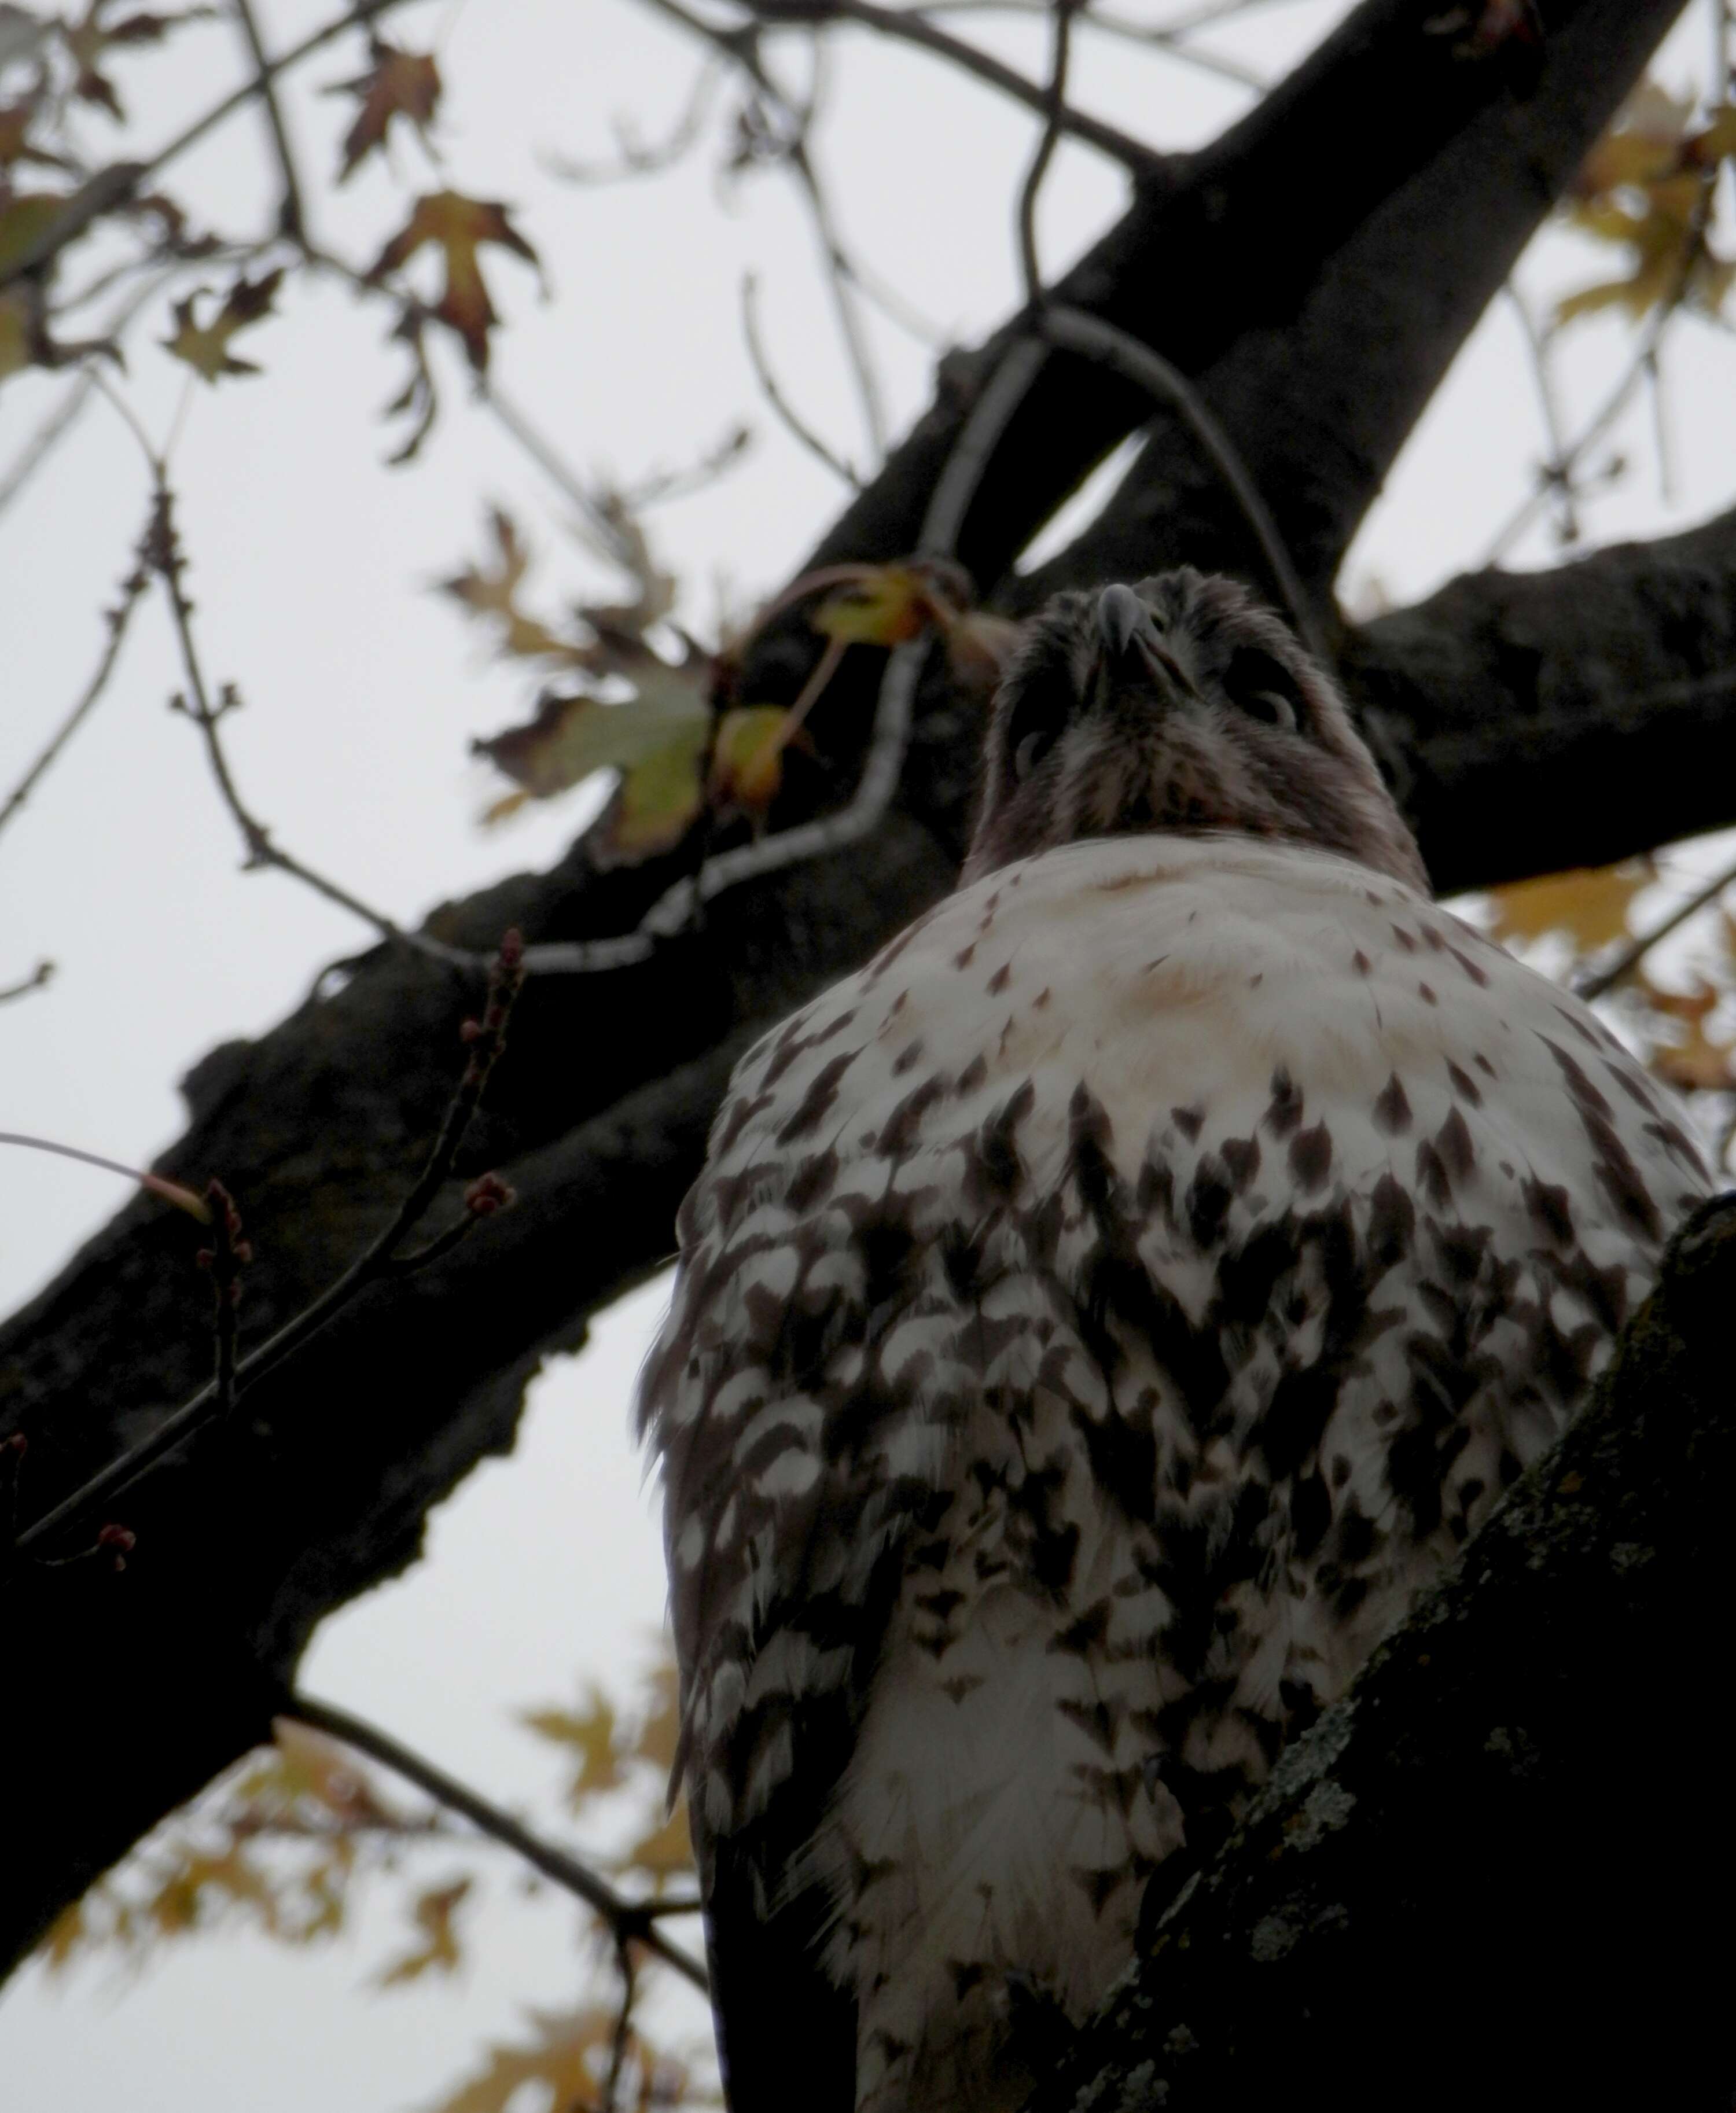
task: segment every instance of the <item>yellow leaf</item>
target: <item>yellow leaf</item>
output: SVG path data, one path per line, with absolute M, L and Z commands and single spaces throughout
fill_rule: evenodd
M 596 851 L 600 863 L 636 864 L 678 844 L 703 809 L 704 799 L 700 773 L 707 731 L 702 728 L 663 746 L 625 773 Z
M 642 1872 L 651 1877 L 660 1888 L 671 1878 L 692 1876 L 694 1860 L 684 1800 L 681 1800 L 666 1819 L 637 1841 L 620 1860 L 620 1869 Z
M 540 620 L 524 613 L 519 605 L 518 595 L 531 561 L 510 517 L 500 508 L 493 508 L 489 518 L 496 549 L 494 564 L 471 567 L 441 583 L 442 590 L 473 614 L 497 620 L 501 628 L 501 650 L 510 655 L 582 659 L 584 656 L 568 641 L 563 641 Z
M 651 1681 L 652 1703 L 639 1728 L 634 1744 L 634 1752 L 656 1766 L 660 1778 L 666 1780 L 672 1768 L 679 1740 L 681 1723 L 677 1670 L 672 1660 L 665 1656 L 653 1672 Z
M 1587 953 L 1628 934 L 1627 913 L 1633 898 L 1655 877 L 1650 862 L 1637 860 L 1599 869 L 1578 869 L 1517 883 L 1492 891 L 1495 910 L 1494 936 L 1503 942 L 1534 940 L 1551 931 L 1564 930 L 1572 937 L 1578 951 Z
M 916 638 L 933 618 L 933 604 L 928 582 L 911 567 L 894 564 L 875 568 L 831 594 L 814 613 L 810 621 L 815 631 L 845 643 L 863 643 L 889 646 Z
M 532 2036 L 527 2044 L 490 2046 L 486 2068 L 430 2113 L 507 2113 L 527 2084 L 542 2087 L 538 2093 L 523 2102 L 549 2109 L 549 2113 L 580 2113 L 595 2105 L 605 2076 L 615 2029 L 614 2012 L 598 2006 L 569 2013 L 528 2012 Z
M 196 320 L 197 294 L 176 303 L 173 311 L 176 327 L 171 337 L 162 341 L 165 349 L 214 385 L 220 375 L 254 374 L 260 371 L 255 363 L 236 358 L 229 351 L 230 342 L 240 331 L 259 321 L 271 311 L 274 297 L 285 274 L 281 267 L 254 281 L 239 277 L 208 323 L 200 326 Z
M 712 753 L 710 796 L 719 810 L 739 810 L 762 821 L 781 786 L 783 730 L 791 714 L 782 706 L 760 705 L 737 708 L 725 712 L 720 720 Z
M 349 1749 L 293 1719 L 278 1718 L 273 1722 L 273 1737 L 277 1750 L 278 1766 L 272 1787 L 292 1801 L 296 1796 L 307 1795 L 348 1827 L 398 1827 L 402 1817 L 379 1798 L 368 1778 Z
M 450 1974 L 460 1963 L 460 1951 L 453 1924 L 454 1913 L 471 1890 L 472 1880 L 464 1877 L 445 1887 L 419 1894 L 413 1907 L 413 1918 L 423 1934 L 423 1942 L 381 1973 L 376 1985 L 383 1987 L 408 1984 L 432 1970 Z
M 576 1757 L 577 1768 L 568 1787 L 568 1802 L 576 1810 L 591 1795 L 617 1788 L 622 1779 L 616 1754 L 616 1718 L 613 1707 L 594 1683 L 576 1712 L 549 1708 L 521 1713 L 521 1721 L 538 1736 L 565 1747 Z
M 500 203 L 475 200 L 449 189 L 419 197 L 404 227 L 386 244 L 367 276 L 376 281 L 400 267 L 424 245 L 432 244 L 442 252 L 445 273 L 443 291 L 432 312 L 461 337 L 473 368 L 485 372 L 489 360 L 489 331 L 497 321 L 482 272 L 477 252 L 487 243 L 506 248 L 541 269 L 536 250 L 510 226 L 507 208 Z
M 1722 1090 L 1730 1086 L 1733 1045 L 1715 1042 L 1706 1034 L 1706 1022 L 1720 1002 L 1720 994 L 1716 987 L 1702 979 L 1691 993 L 1680 993 L 1663 990 L 1642 976 L 1640 980 L 1645 1000 L 1652 1011 L 1679 1022 L 1683 1031 L 1679 1040 L 1659 1043 L 1651 1052 L 1650 1068 L 1683 1093 Z

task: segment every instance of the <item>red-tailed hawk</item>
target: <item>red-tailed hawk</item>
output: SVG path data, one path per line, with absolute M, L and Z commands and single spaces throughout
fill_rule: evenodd
M 751 1052 L 738 1070 L 680 1222 L 682 1268 L 642 1399 L 662 1470 L 693 1829 L 705 1886 L 724 2059 L 736 2113 L 1003 2113 L 1131 1959 L 1141 1910 L 1214 1846 L 1289 1737 L 1342 1691 L 1373 1645 L 1581 1403 L 1676 1222 L 1711 1187 L 1678 1110 L 1589 1011 L 1434 905 L 1413 842 L 1332 686 L 1280 624 L 1230 582 L 1186 571 L 1055 602 L 1035 624 L 994 705 L 977 831 L 960 889 Z

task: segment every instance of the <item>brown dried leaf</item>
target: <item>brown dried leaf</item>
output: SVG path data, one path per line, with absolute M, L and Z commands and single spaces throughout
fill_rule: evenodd
M 1684 1031 L 1679 1041 L 1661 1043 L 1652 1050 L 1650 1062 L 1652 1070 L 1683 1093 L 1727 1089 L 1733 1083 L 1731 1066 L 1734 1044 L 1714 1042 L 1706 1033 L 1706 1021 L 1720 1003 L 1721 994 L 1715 986 L 1701 978 L 1692 993 L 1665 991 L 1642 976 L 1641 984 L 1647 1003 L 1653 1011 L 1680 1023 Z
M 0 105 L 0 167 L 9 168 L 21 163 L 30 163 L 71 171 L 75 165 L 50 151 L 33 144 L 29 138 L 29 130 L 40 111 L 43 89 L 39 85 L 9 105 Z
M 162 41 L 173 29 L 190 21 L 214 19 L 217 11 L 212 6 L 197 6 L 174 14 L 138 13 L 110 25 L 103 21 L 112 0 L 90 0 L 85 15 L 77 23 L 63 22 L 57 25 L 75 69 L 73 93 L 81 99 L 105 107 L 117 121 L 124 121 L 125 112 L 116 89 L 101 69 L 105 55 L 114 47 Z
M 212 386 L 223 375 L 254 375 L 261 371 L 255 363 L 239 358 L 229 350 L 230 342 L 240 331 L 261 320 L 272 311 L 274 298 L 285 275 L 280 267 L 252 282 L 244 276 L 236 280 L 209 322 L 201 326 L 196 320 L 196 304 L 203 290 L 176 303 L 172 311 L 176 327 L 171 338 L 160 341 L 170 354 L 190 366 Z
M 413 1902 L 413 1916 L 422 1933 L 423 1942 L 381 1972 L 375 1984 L 381 1988 L 409 1984 L 432 1970 L 450 1974 L 460 1965 L 461 1953 L 454 1924 L 454 1914 L 471 1890 L 473 1881 L 465 1876 L 445 1887 L 423 1892 Z
M 651 1878 L 659 1891 L 672 1878 L 692 1877 L 696 1869 L 684 1800 L 681 1800 L 665 1819 L 639 1838 L 619 1860 L 619 1869 L 623 1872 L 637 1871 Z
M 384 146 L 393 116 L 407 117 L 424 144 L 442 92 L 442 82 L 434 56 L 406 51 L 376 38 L 370 39 L 371 70 L 354 80 L 333 84 L 327 93 L 354 94 L 362 105 L 345 139 L 338 181 L 346 180 L 370 151 Z
M 367 276 L 375 282 L 399 268 L 423 246 L 432 243 L 443 253 L 445 286 L 432 313 L 462 338 L 473 367 L 479 372 L 487 369 L 490 331 L 498 321 L 480 267 L 478 251 L 487 243 L 508 249 L 541 269 L 536 250 L 511 226 L 505 204 L 474 200 L 449 189 L 419 198 L 405 226 L 386 244 Z
M 473 614 L 497 620 L 501 627 L 501 651 L 522 657 L 552 657 L 585 663 L 583 652 L 559 637 L 540 620 L 527 614 L 519 607 L 518 595 L 531 561 L 509 515 L 495 507 L 488 517 L 496 548 L 493 565 L 473 566 L 441 583 L 442 589 Z
M 381 1799 L 349 1749 L 308 1727 L 289 1718 L 278 1718 L 272 1725 L 277 1764 L 274 1782 L 260 1781 L 259 1794 L 269 1790 L 289 1801 L 306 1795 L 345 1826 L 398 1828 L 403 1817 Z

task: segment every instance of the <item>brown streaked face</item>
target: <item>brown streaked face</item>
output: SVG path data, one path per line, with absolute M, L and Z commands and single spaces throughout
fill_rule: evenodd
M 1058 595 L 1034 621 L 997 694 L 986 740 L 980 814 L 961 878 L 966 883 L 1013 860 L 1085 837 L 1154 833 L 1235 832 L 1336 852 L 1428 892 L 1422 859 L 1335 687 L 1278 618 L 1233 581 L 1182 568 L 1127 586 Z

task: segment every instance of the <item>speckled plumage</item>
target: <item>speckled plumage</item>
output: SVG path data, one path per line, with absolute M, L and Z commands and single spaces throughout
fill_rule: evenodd
M 643 1396 L 664 1475 L 694 1828 L 707 1892 L 724 2054 L 738 2113 L 799 2102 L 819 2113 L 984 2113 L 1021 2104 L 1062 2024 L 1082 2019 L 1130 1957 L 1147 1885 L 1208 1849 L 1292 1733 L 1344 1687 L 1376 1640 L 1578 1406 L 1675 1223 L 1710 1183 L 1669 1099 L 1589 1013 L 1435 906 L 1403 878 L 1305 842 L 1196 828 L 1067 842 L 985 871 L 754 1049 L 740 1066 L 681 1221 L 682 1272 Z M 1220 710 L 1205 654 L 1183 659 L 1185 693 Z

